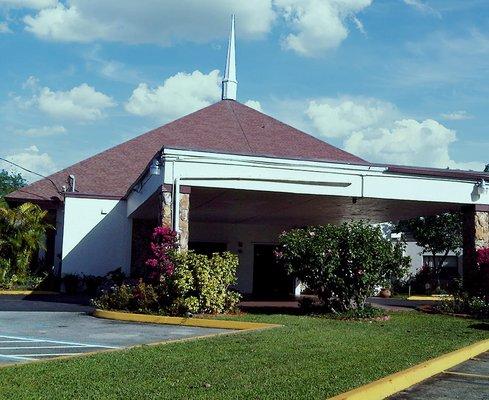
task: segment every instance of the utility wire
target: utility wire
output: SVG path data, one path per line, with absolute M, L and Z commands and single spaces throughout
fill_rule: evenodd
M 59 189 L 53 180 L 50 179 L 50 178 L 33 171 L 26 168 L 11 161 L 4 158 L 0 157 L 0 160 L 11 164 L 25 171 L 33 174 L 48 180 L 53 185 L 56 190 L 58 194 L 63 194 L 63 192 L 59 190 Z

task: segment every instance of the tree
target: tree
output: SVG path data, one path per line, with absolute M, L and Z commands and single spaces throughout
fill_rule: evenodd
M 12 192 L 25 186 L 27 181 L 18 173 L 17 174 L 11 173 L 5 170 L 0 170 L 0 207 L 5 207 L 6 203 L 4 199 L 4 196 Z
M 10 275 L 25 276 L 29 274 L 29 269 L 32 258 L 36 251 L 45 247 L 45 238 L 46 230 L 52 227 L 45 222 L 47 211 L 43 211 L 40 207 L 31 203 L 25 203 L 16 208 L 0 208 L 0 272 L 4 277 Z
M 410 259 L 404 255 L 404 243 L 400 242 L 393 243 L 384 237 L 380 228 L 362 221 L 345 223 L 338 225 L 328 225 L 296 229 L 283 233 L 280 237 L 280 248 L 275 252 L 278 259 L 293 277 L 297 278 L 319 297 L 327 311 L 342 312 L 352 309 L 363 309 L 369 296 L 374 295 L 375 289 L 378 285 L 387 285 L 394 280 L 402 278 L 408 269 Z
M 423 251 L 431 254 L 433 258 L 433 263 L 432 268 L 438 287 L 440 284 L 440 273 L 449 253 L 453 252 L 460 255 L 460 249 L 463 244 L 463 237 L 462 233 L 463 229 L 462 215 L 457 211 L 452 213 L 447 213 L 425 217 L 418 217 L 410 220 L 398 222 L 395 231 L 401 233 L 411 233 L 417 245 L 423 248 Z M 442 255 L 437 257 L 437 253 Z

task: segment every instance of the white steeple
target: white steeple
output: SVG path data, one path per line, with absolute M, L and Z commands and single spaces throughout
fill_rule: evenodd
M 229 40 L 228 45 L 227 57 L 224 77 L 222 83 L 222 99 L 225 100 L 225 99 L 236 100 L 237 96 L 237 84 L 236 73 L 235 50 L 235 18 L 234 13 L 231 18 L 231 28 Z

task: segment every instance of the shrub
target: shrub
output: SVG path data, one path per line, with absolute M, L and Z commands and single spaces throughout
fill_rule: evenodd
M 133 291 L 131 286 L 127 284 L 123 284 L 119 285 L 116 285 L 110 288 L 105 291 L 97 298 L 92 300 L 92 303 L 95 307 L 108 310 L 118 310 L 133 311 L 133 308 L 131 306 L 131 302 L 133 298 Z
M 469 295 L 468 293 L 464 292 L 465 293 L 456 294 L 452 300 L 445 300 L 434 306 L 434 310 L 441 313 L 450 314 L 466 314 L 478 319 L 489 319 L 489 301 L 483 298 Z
M 103 283 L 105 278 L 100 276 L 88 275 L 83 274 L 81 278 L 83 285 L 84 292 L 88 294 L 95 295 Z
M 215 253 L 210 257 L 201 254 L 197 254 L 191 251 L 174 254 L 174 258 L 176 267 L 174 273 L 174 287 L 176 300 L 174 305 L 177 309 L 179 313 L 222 313 L 231 310 L 235 308 L 240 299 L 239 295 L 228 288 L 236 282 L 236 272 L 238 264 L 238 257 L 234 254 L 227 252 L 221 254 Z
M 169 278 L 172 275 L 175 268 L 173 260 L 174 251 L 178 248 L 178 241 L 176 232 L 167 227 L 155 227 L 152 235 L 151 250 L 153 254 L 153 257 L 147 260 L 146 264 L 149 268 L 149 276 L 146 278 L 157 283 Z
M 43 274 L 38 276 L 31 274 L 23 274 L 21 275 L 11 274 L 9 269 L 4 267 L 0 266 L 0 289 L 9 290 L 31 290 L 38 289 L 45 280 L 48 274 Z
M 409 266 L 409 258 L 403 255 L 404 243 L 394 243 L 383 237 L 380 227 L 375 227 L 364 222 L 351 222 L 338 225 L 326 225 L 293 230 L 283 233 L 280 237 L 280 247 L 277 252 L 278 258 L 291 275 L 297 278 L 302 282 L 319 297 L 327 311 L 338 312 L 344 312 L 351 309 L 364 308 L 367 297 L 374 295 L 376 285 L 388 286 L 392 280 L 401 278 L 406 272 Z
M 78 293 L 82 291 L 82 278 L 80 275 L 72 273 L 67 273 L 62 277 L 62 281 L 64 285 L 64 289 L 67 294 L 74 294 Z
M 107 309 L 117 309 L 129 311 L 158 313 L 170 315 L 183 315 L 199 313 L 221 313 L 233 310 L 240 300 L 239 294 L 229 289 L 236 281 L 236 272 L 238 264 L 238 256 L 227 252 L 221 254 L 215 253 L 210 257 L 192 252 L 176 252 L 176 233 L 164 227 L 159 227 L 154 230 L 151 248 L 153 255 L 146 263 L 150 268 L 146 283 L 141 281 L 126 281 L 121 284 L 113 283 L 109 286 L 105 285 L 100 296 L 92 302 L 97 307 Z

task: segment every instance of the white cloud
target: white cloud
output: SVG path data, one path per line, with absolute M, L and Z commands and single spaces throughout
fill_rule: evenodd
M 22 88 L 25 89 L 29 89 L 34 90 L 38 88 L 39 86 L 39 79 L 34 76 L 29 76 L 27 80 L 22 84 Z
M 249 100 L 244 103 L 244 104 L 249 107 L 261 112 L 262 112 L 262 107 L 260 102 L 255 100 Z
M 418 11 L 424 14 L 430 14 L 435 16 L 439 18 L 441 18 L 441 14 L 436 10 L 427 4 L 420 0 L 404 0 L 405 4 L 412 7 Z
M 468 111 L 462 110 L 458 110 L 460 111 L 456 111 L 449 113 L 441 114 L 441 117 L 446 120 L 464 120 L 471 119 L 474 117 L 466 112 Z
M 369 160 L 388 163 L 414 165 L 421 165 L 435 167 L 448 167 L 452 162 L 449 153 L 449 146 L 456 141 L 456 133 L 434 120 L 430 119 L 420 122 L 413 119 L 403 119 L 394 122 L 392 128 L 370 129 L 354 132 L 345 142 L 345 150 L 357 154 Z
M 41 137 L 52 136 L 62 134 L 66 132 L 66 129 L 62 126 L 57 125 L 53 126 L 46 126 L 30 128 L 23 130 L 17 130 L 15 133 L 22 136 L 35 137 Z
M 365 29 L 364 25 L 361 20 L 360 20 L 354 15 L 353 14 L 352 19 L 356 27 L 363 35 L 367 36 L 367 33 Z
M 9 26 L 8 23 L 4 22 L 0 22 L 0 34 L 8 33 L 12 33 L 12 31 Z
M 150 116 L 162 121 L 171 120 L 202 108 L 216 102 L 220 97 L 220 87 L 221 77 L 218 70 L 213 70 L 208 75 L 196 70 L 190 74 L 181 72 L 166 79 L 163 84 L 155 88 L 150 88 L 146 83 L 142 83 L 134 90 L 125 107 L 129 113 L 141 116 Z
M 199 0 L 146 0 L 137 2 L 133 0 L 70 0 L 67 4 L 59 2 L 55 7 L 43 8 L 36 13 L 23 17 L 27 30 L 40 38 L 48 40 L 73 42 L 112 41 L 132 44 L 151 43 L 165 46 L 184 41 L 202 43 L 227 37 L 230 13 L 237 14 L 237 29 L 239 37 L 253 39 L 262 37 L 270 32 L 278 18 L 285 23 L 288 30 L 292 31 L 283 40 L 283 47 L 294 51 L 301 55 L 312 57 L 321 56 L 327 50 L 335 48 L 348 36 L 347 22 L 352 21 L 360 31 L 364 33 L 363 23 L 355 16 L 371 4 L 372 0 L 210 0 L 203 1 Z
M 91 121 L 104 117 L 104 110 L 117 105 L 112 98 L 102 93 L 97 91 L 92 87 L 84 83 L 79 86 L 75 87 L 68 91 L 53 91 L 49 88 L 45 87 L 41 89 L 37 98 L 37 103 L 40 110 L 56 118 L 70 119 L 86 121 Z
M 317 132 L 324 137 L 334 137 L 343 139 L 343 148 L 372 162 L 427 166 L 431 167 L 471 169 L 480 170 L 484 163 L 475 161 L 467 162 L 456 162 L 451 157 L 450 150 L 451 146 L 457 139 L 456 132 L 446 127 L 433 119 L 428 119 L 420 121 L 410 118 L 402 117 L 398 109 L 390 103 L 371 98 L 353 97 L 341 97 L 337 99 L 331 98 L 313 100 L 309 102 L 304 114 Z
M 50 175 L 58 169 L 51 157 L 47 153 L 43 153 L 35 146 L 33 145 L 18 152 L 12 152 L 6 155 L 4 158 L 34 172 L 44 176 Z M 14 173 L 20 173 L 30 182 L 40 179 L 40 177 L 34 174 L 29 173 L 6 162 L 0 162 L 0 167 Z
M 378 125 L 387 119 L 398 113 L 395 106 L 389 103 L 370 98 L 353 98 L 343 97 L 341 98 L 328 98 L 310 101 L 308 107 L 305 112 L 307 116 L 321 135 L 328 137 L 344 137 L 355 131 Z
M 67 6 L 60 3 L 54 8 L 43 9 L 38 14 L 26 16 L 24 20 L 27 30 L 39 37 L 47 40 L 86 42 L 97 40 L 115 41 L 135 44 L 142 43 L 154 43 L 162 45 L 168 45 L 176 41 L 206 42 L 228 35 L 229 17 L 232 12 L 237 14 L 237 27 L 240 37 L 253 38 L 260 37 L 269 31 L 275 17 L 271 0 L 252 0 L 240 1 L 218 0 L 183 0 L 179 1 L 167 0 L 147 0 L 143 1 L 125 0 L 71 0 Z
M 283 47 L 287 49 L 292 50 L 301 55 L 309 57 L 317 57 L 322 55 L 328 50 L 338 47 L 348 36 L 348 29 L 346 25 L 348 18 L 353 16 L 367 7 L 373 2 L 370 0 L 275 0 L 275 5 L 283 15 L 288 25 L 295 33 L 291 33 L 284 38 L 283 43 Z
M 3 6 L 7 8 L 16 8 L 37 9 L 42 9 L 56 6 L 58 4 L 58 0 L 0 0 L 0 7 Z

